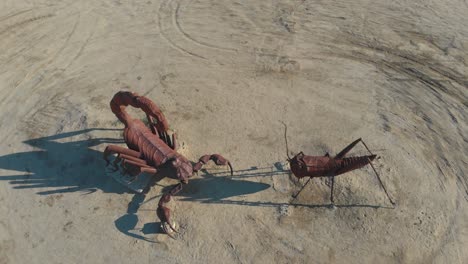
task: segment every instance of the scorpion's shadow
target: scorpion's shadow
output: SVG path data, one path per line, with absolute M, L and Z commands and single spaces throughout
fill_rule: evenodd
M 14 189 L 47 188 L 47 190 L 41 190 L 36 194 L 45 195 L 83 191 L 89 193 L 94 192 L 99 189 L 107 193 L 124 193 L 129 191 L 105 174 L 105 163 L 102 157 L 102 152 L 91 149 L 91 147 L 101 144 L 118 143 L 122 143 L 122 140 L 106 138 L 89 138 L 82 140 L 67 142 L 58 142 L 61 140 L 85 134 L 96 130 L 107 131 L 114 131 L 118 129 L 98 129 L 87 129 L 45 137 L 27 140 L 22 142 L 38 149 L 33 151 L 16 153 L 11 154 L 0 157 L 0 169 L 16 171 L 23 174 L 0 176 L 0 181 L 7 181 L 12 185 Z
M 235 171 L 236 176 L 230 177 L 227 170 L 220 171 L 216 169 L 209 169 L 217 172 L 211 173 L 203 169 L 198 177 L 192 178 L 186 186 L 175 196 L 179 202 L 219 203 L 223 203 L 229 198 L 251 194 L 262 191 L 270 187 L 269 184 L 239 179 L 243 178 L 261 176 L 270 176 L 285 173 L 276 171 L 260 171 L 264 168 L 253 167 L 246 170 L 239 170 Z M 161 193 L 157 195 L 147 199 L 145 194 L 136 194 L 128 205 L 127 213 L 116 220 L 115 225 L 120 232 L 131 237 L 149 242 L 156 242 L 145 235 L 163 233 L 160 227 L 160 222 L 145 223 L 141 229 L 136 228 L 139 221 L 138 215 L 138 211 L 154 211 L 154 216 L 156 219 L 156 213 L 157 201 L 162 194 L 170 190 L 175 185 L 164 186 Z M 155 180 L 151 183 L 159 185 L 158 181 L 165 177 L 174 178 L 171 171 L 163 169 L 156 175 Z M 140 209 L 141 205 L 151 203 L 154 208 L 150 209 Z M 178 182 L 174 180 L 174 184 Z
M 186 186 L 175 196 L 179 202 L 190 202 L 231 205 L 263 207 L 275 207 L 288 206 L 314 208 L 332 208 L 330 204 L 315 204 L 287 203 L 264 201 L 249 201 L 237 199 L 242 196 L 262 191 L 270 187 L 269 184 L 253 181 L 246 180 L 244 179 L 259 177 L 274 177 L 272 176 L 286 177 L 290 176 L 290 170 L 284 169 L 281 162 L 276 162 L 273 166 L 265 167 L 259 167 L 253 166 L 247 169 L 234 170 L 234 176 L 228 176 L 228 172 L 223 169 L 212 168 L 208 170 L 203 169 L 198 177 L 192 178 Z M 161 193 L 148 199 L 145 194 L 136 194 L 128 205 L 127 213 L 116 220 L 115 223 L 117 229 L 124 234 L 135 238 L 150 242 L 156 242 L 145 236 L 151 234 L 163 233 L 160 227 L 160 222 L 145 223 L 141 229 L 136 228 L 139 221 L 138 215 L 138 211 L 151 211 L 155 213 L 153 215 L 156 219 L 156 203 L 152 200 L 158 200 L 162 194 L 170 190 L 174 185 L 170 185 L 164 187 Z M 377 209 L 382 208 L 390 209 L 392 208 L 378 205 L 358 204 L 336 204 L 335 208 L 353 208 L 357 207 Z M 148 209 L 140 209 L 141 206 L 151 202 L 154 208 Z M 152 184 L 157 184 L 157 181 L 163 177 L 159 175 Z M 171 172 L 166 171 L 161 174 L 166 175 Z

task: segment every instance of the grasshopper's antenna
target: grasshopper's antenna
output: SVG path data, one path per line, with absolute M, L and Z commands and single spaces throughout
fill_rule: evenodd
M 285 131 L 284 136 L 286 145 L 286 149 L 288 160 L 289 162 L 291 159 L 289 155 L 288 145 L 287 138 L 287 125 L 283 122 L 281 120 L 281 122 L 284 126 L 285 127 Z

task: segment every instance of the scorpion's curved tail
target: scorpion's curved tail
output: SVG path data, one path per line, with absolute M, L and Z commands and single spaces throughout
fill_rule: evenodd
M 128 126 L 129 121 L 131 120 L 131 116 L 126 112 L 125 108 L 129 105 L 133 107 L 138 108 L 145 112 L 149 120 L 151 128 L 154 129 L 152 126 L 154 125 L 159 133 L 165 132 L 169 129 L 168 123 L 159 107 L 153 102 L 149 99 L 143 96 L 140 96 L 136 93 L 125 91 L 120 91 L 115 94 L 110 103 L 110 106 L 113 112 L 121 122 Z M 152 119 L 155 118 L 157 122 L 153 125 Z

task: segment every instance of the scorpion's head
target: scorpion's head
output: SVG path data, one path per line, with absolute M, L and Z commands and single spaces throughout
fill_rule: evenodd
M 188 180 L 193 174 L 193 168 L 190 162 L 185 158 L 182 156 L 178 155 L 174 158 L 173 158 L 170 164 L 174 169 L 176 173 L 177 178 L 183 182 L 188 184 Z

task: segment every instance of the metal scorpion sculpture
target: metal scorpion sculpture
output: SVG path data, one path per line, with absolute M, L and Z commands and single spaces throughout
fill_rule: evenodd
M 395 205 L 388 193 L 372 163 L 372 161 L 378 156 L 371 152 L 367 146 L 361 138 L 357 139 L 342 150 L 334 157 L 330 157 L 329 153 L 327 153 L 323 156 L 311 156 L 305 155 L 302 151 L 291 158 L 289 157 L 289 153 L 287 141 L 287 126 L 283 123 L 285 127 L 285 137 L 287 156 L 291 171 L 298 178 L 309 177 L 308 181 L 301 188 L 292 198 L 296 199 L 300 193 L 313 177 L 331 177 L 331 192 L 330 196 L 331 204 L 334 205 L 334 199 L 333 194 L 335 177 L 344 173 L 361 168 L 369 164 L 375 173 L 380 184 L 392 205 Z M 371 155 L 352 157 L 344 157 L 359 141 L 363 144 L 370 154 Z
M 111 145 L 107 146 L 104 152 L 104 158 L 109 165 L 108 155 L 116 154 L 119 159 L 115 159 L 115 162 L 119 162 L 121 166 L 134 172 L 135 177 L 144 172 L 152 174 L 156 174 L 159 168 L 168 167 L 174 171 L 180 183 L 175 186 L 161 197 L 158 204 L 157 215 L 161 221 L 161 225 L 165 233 L 172 237 L 171 231 L 176 232 L 175 225 L 171 222 L 170 215 L 170 209 L 164 205 L 171 200 L 171 196 L 175 195 L 181 190 L 183 185 L 188 183 L 189 178 L 198 171 L 210 160 L 214 161 L 216 165 L 228 165 L 232 176 L 233 170 L 230 162 L 222 156 L 218 154 L 206 155 L 202 156 L 197 163 L 192 164 L 188 159 L 176 151 L 177 146 L 175 132 L 171 138 L 168 134 L 169 125 L 159 107 L 149 99 L 132 92 L 120 91 L 115 94 L 110 103 L 111 110 L 125 126 L 124 133 L 124 139 L 128 147 L 127 149 L 116 145 Z M 138 119 L 134 119 L 126 112 L 125 108 L 129 105 L 133 107 L 138 108 L 145 112 L 149 123 L 149 127 Z

